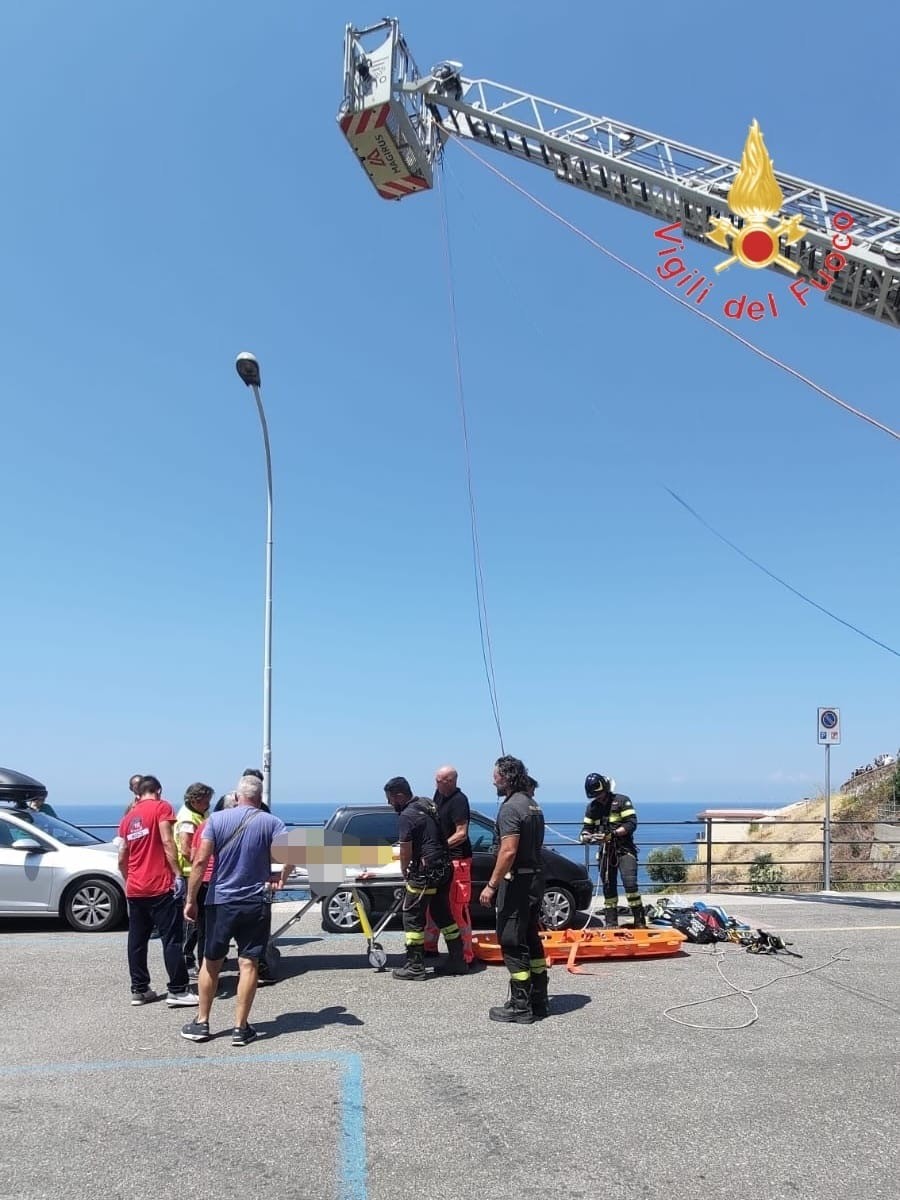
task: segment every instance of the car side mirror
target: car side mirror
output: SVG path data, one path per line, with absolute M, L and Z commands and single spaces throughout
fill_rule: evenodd
M 27 853 L 44 852 L 47 848 L 45 845 L 32 838 L 21 838 L 12 843 L 11 849 Z

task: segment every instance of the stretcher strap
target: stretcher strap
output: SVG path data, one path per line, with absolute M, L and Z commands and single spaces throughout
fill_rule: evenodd
M 595 975 L 600 973 L 578 965 L 576 961 L 579 948 L 584 938 L 579 937 L 579 939 L 573 942 L 568 957 L 566 964 L 566 968 L 569 973 L 580 975 Z

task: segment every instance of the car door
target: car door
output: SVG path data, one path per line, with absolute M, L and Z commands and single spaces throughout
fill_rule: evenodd
M 489 880 L 495 863 L 495 855 L 492 851 L 495 833 L 493 823 L 478 814 L 470 814 L 469 836 L 472 847 L 472 876 L 470 909 L 476 910 L 481 920 L 489 915 L 493 920 L 494 909 L 486 910 L 480 905 L 478 897 Z
M 61 852 L 36 829 L 26 829 L 0 815 L 0 910 L 9 913 L 36 913 L 49 911 L 51 904 L 51 897 L 54 893 L 53 881 L 60 868 L 59 860 Z M 26 849 L 25 842 L 33 842 L 41 846 L 40 850 Z

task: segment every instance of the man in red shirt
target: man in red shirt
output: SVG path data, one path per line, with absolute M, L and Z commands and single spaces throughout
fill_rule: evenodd
M 119 824 L 119 868 L 124 878 L 129 917 L 128 952 L 132 1005 L 143 1005 L 159 998 L 151 988 L 148 967 L 148 942 L 155 927 L 160 936 L 168 978 L 167 1004 L 171 1007 L 197 1006 L 198 996 L 190 991 L 188 974 L 183 952 L 183 912 L 174 895 L 174 881 L 178 866 L 174 835 L 175 813 L 169 803 L 161 798 L 162 785 L 154 776 L 143 776 L 137 789 L 137 799 Z

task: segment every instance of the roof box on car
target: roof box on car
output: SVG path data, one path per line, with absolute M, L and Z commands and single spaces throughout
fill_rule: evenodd
M 36 798 L 46 799 L 48 793 L 46 787 L 35 779 L 19 772 L 0 767 L 0 802 L 16 804 L 24 807 L 28 800 Z

